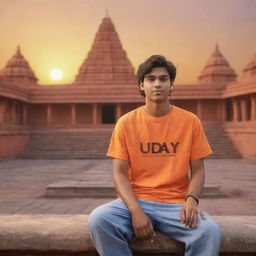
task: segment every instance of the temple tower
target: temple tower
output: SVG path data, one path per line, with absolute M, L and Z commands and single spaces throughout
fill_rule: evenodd
M 123 48 L 117 33 L 110 17 L 105 16 L 102 21 L 97 32 L 91 49 L 87 57 L 82 64 L 79 70 L 79 72 L 76 76 L 74 84 L 79 85 L 90 87 L 91 86 L 104 87 L 107 85 L 113 87 L 136 87 L 136 79 L 134 73 L 134 69 L 130 61 L 127 56 L 126 52 Z
M 211 83 L 226 84 L 235 81 L 237 76 L 234 70 L 229 64 L 229 63 L 220 51 L 218 45 L 216 44 L 215 50 L 208 60 L 199 77 L 198 78 L 199 83 Z
M 31 85 L 36 84 L 38 80 L 30 66 L 28 62 L 21 53 L 19 45 L 15 54 L 7 63 L 5 67 L 0 70 L 0 78 L 5 81 L 8 82 L 14 83 L 18 86 Z
M 244 78 L 249 78 L 256 77 L 256 53 L 245 67 L 243 70 Z

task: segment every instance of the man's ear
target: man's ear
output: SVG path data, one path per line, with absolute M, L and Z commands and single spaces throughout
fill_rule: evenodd
M 171 95 L 174 87 L 174 82 L 172 80 L 170 86 L 170 90 L 169 97 Z
M 144 83 L 142 82 L 140 82 L 140 90 L 144 90 Z

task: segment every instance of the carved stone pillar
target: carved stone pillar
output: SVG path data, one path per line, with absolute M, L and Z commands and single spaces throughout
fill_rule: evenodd
M 224 122 L 227 120 L 227 115 L 225 102 L 226 101 L 222 100 L 220 106 L 220 119 L 223 123 Z
M 250 97 L 251 105 L 251 120 L 256 120 L 256 97 L 255 95 L 251 95 Z
M 23 103 L 22 106 L 22 124 L 27 125 L 28 123 L 28 108 L 27 103 Z
M 72 125 L 76 125 L 76 104 L 71 104 L 71 123 Z
M 16 124 L 17 123 L 17 119 L 16 106 L 16 102 L 14 101 L 12 101 L 11 106 L 12 106 L 11 109 L 11 122 L 12 124 Z
M 51 125 L 52 123 L 52 105 L 51 104 L 47 104 L 47 125 Z
M 236 100 L 237 99 L 232 99 L 233 109 L 233 121 L 236 122 L 238 121 L 238 104 Z
M 246 105 L 246 101 L 247 100 L 243 99 L 241 101 L 241 117 L 242 121 L 246 121 L 247 119 L 247 114 L 246 111 L 247 113 Z
M 98 106 L 95 102 L 95 104 L 93 104 L 93 124 L 97 124 L 98 122 Z
M 121 116 L 121 105 L 119 102 L 116 106 L 116 116 L 115 120 L 117 121 Z
M 6 106 L 5 108 L 5 102 L 4 101 L 0 101 L 0 125 L 3 124 L 4 124 L 4 118 Z
M 197 103 L 197 115 L 201 120 L 202 118 L 202 100 L 198 100 Z
M 217 108 L 217 117 L 219 121 L 224 122 L 225 122 L 227 118 L 226 113 L 226 104 L 224 100 L 222 100 L 218 103 Z

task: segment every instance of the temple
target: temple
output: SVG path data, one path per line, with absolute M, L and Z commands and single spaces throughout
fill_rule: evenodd
M 110 17 L 106 16 L 102 21 L 96 34 L 92 47 L 79 69 L 72 84 L 53 85 L 49 86 L 39 85 L 37 77 L 19 47 L 14 55 L 0 71 L 0 159 L 17 157 L 30 158 L 103 158 L 115 123 L 122 115 L 144 104 L 144 99 L 140 94 L 135 75 L 135 71 L 123 48 L 114 25 Z M 198 77 L 198 81 L 190 84 L 176 84 L 171 98 L 171 102 L 198 115 L 202 122 L 214 151 L 213 158 L 234 158 L 239 157 L 256 158 L 256 54 L 245 66 L 242 77 L 239 77 L 216 45 L 212 53 Z

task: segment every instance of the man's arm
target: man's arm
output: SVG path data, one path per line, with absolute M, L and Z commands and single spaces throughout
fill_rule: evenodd
M 153 232 L 153 227 L 151 222 L 140 206 L 134 193 L 132 187 L 128 178 L 128 168 L 129 164 L 128 160 L 113 159 L 113 178 L 115 187 L 120 197 L 125 203 L 130 211 L 132 216 L 132 224 L 135 235 L 138 238 L 149 239 Z
M 188 195 L 190 194 L 196 197 L 197 198 L 199 198 L 202 192 L 204 184 L 205 176 L 204 161 L 203 157 L 202 159 L 195 160 L 191 160 L 190 163 L 191 174 L 189 186 L 188 191 Z M 196 227 L 198 223 L 198 215 L 199 213 L 204 220 L 206 218 L 205 217 L 201 211 L 199 209 L 196 200 L 192 197 L 188 197 L 185 203 L 183 208 L 181 210 L 181 221 L 186 225 L 190 227 Z

